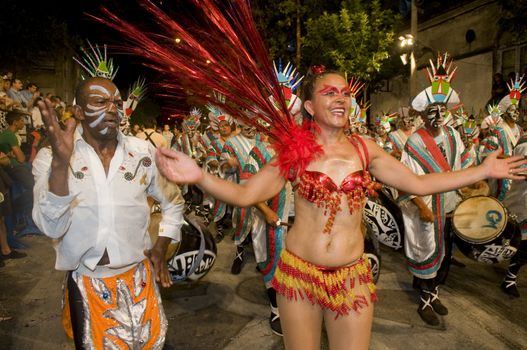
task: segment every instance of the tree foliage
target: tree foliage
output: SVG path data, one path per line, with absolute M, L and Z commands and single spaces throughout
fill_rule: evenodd
M 501 30 L 512 33 L 515 40 L 519 42 L 524 41 L 527 34 L 527 1 L 508 0 L 504 0 L 501 2 L 502 8 L 502 15 L 498 22 L 498 24 Z
M 368 3 L 357 0 L 343 1 L 339 13 L 324 12 L 321 17 L 308 19 L 306 26 L 306 34 L 303 39 L 303 63 L 308 66 L 312 64 L 321 63 L 331 68 L 346 72 L 364 81 L 373 82 L 377 80 L 382 67 L 389 59 L 395 38 L 395 26 L 399 18 L 392 11 L 383 9 L 379 0 L 374 0 Z

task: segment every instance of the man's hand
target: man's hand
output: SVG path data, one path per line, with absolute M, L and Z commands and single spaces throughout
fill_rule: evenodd
M 164 287 L 167 288 L 172 285 L 172 279 L 169 273 L 167 263 L 165 259 L 165 255 L 169 244 L 171 240 L 170 238 L 166 237 L 159 236 L 153 248 L 149 250 L 144 251 L 145 256 L 148 257 L 154 266 L 155 280 Z
M 433 223 L 434 221 L 434 215 L 432 211 L 429 208 L 425 207 L 421 207 L 423 208 L 419 208 L 419 212 L 421 220 L 425 221 L 423 222 L 428 222 Z
M 59 123 L 57 114 L 51 102 L 47 99 L 44 101 L 39 101 L 38 106 L 42 115 L 43 122 L 44 122 L 52 149 L 53 155 L 53 165 L 63 167 L 68 166 L 73 150 L 73 141 L 76 122 L 74 118 L 69 118 L 66 122 L 65 130 L 62 130 Z

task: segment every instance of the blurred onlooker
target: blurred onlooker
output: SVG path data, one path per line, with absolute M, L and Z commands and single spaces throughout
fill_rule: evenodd
M 141 133 L 141 128 L 139 124 L 133 124 L 132 130 L 131 131 L 132 135 L 136 136 L 140 131 Z
M 144 127 L 143 131 L 137 133 L 135 136 L 141 139 L 149 141 L 154 147 L 159 148 L 167 148 L 168 144 L 166 140 L 161 133 L 156 131 L 156 125 L 154 120 L 148 120 L 144 122 Z
M 7 95 L 12 99 L 19 104 L 19 107 L 15 107 L 15 108 L 20 109 L 24 111 L 28 111 L 28 107 L 29 101 L 25 98 L 21 92 L 23 87 L 22 82 L 20 79 L 15 79 L 12 81 L 11 88 L 7 91 Z
M 508 89 L 505 81 L 502 74 L 500 73 L 495 73 L 493 77 L 491 94 L 491 98 L 487 103 L 487 105 L 492 104 L 490 105 L 498 104 L 503 97 L 508 93 Z
M 40 95 L 38 86 L 35 84 L 31 82 L 27 84 L 26 89 L 25 89 L 21 91 L 21 95 L 28 101 L 28 111 L 31 112 L 35 104 L 35 101 Z
M 5 218 L 12 215 L 10 192 L 10 186 L 13 184 L 11 179 L 4 170 L 3 167 L 8 167 L 10 163 L 9 157 L 4 153 L 0 151 L 0 225 L 0 266 L 5 265 L 3 260 L 12 259 L 24 258 L 27 254 L 11 249 L 8 242 L 7 236 L 7 232 L 5 224 Z
M 25 114 L 19 111 L 11 111 L 7 113 L 6 118 L 8 128 L 0 134 L 0 151 L 8 155 L 10 160 L 9 166 L 5 168 L 10 177 L 15 181 L 21 184 L 24 189 L 32 194 L 34 179 L 28 166 L 25 164 L 26 158 L 20 146 L 20 141 L 17 135 L 18 131 L 24 128 L 25 124 Z
M 165 124 L 163 128 L 162 134 L 165 139 L 166 139 L 167 143 L 167 145 L 171 145 L 172 143 L 172 139 L 174 138 L 174 134 L 170 131 L 170 126 L 167 124 Z

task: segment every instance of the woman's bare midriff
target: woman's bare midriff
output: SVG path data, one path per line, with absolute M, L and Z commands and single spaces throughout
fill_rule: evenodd
M 346 266 L 354 262 L 362 256 L 364 249 L 364 238 L 361 230 L 362 210 L 357 210 L 350 215 L 348 205 L 343 197 L 341 203 L 341 208 L 336 217 L 330 234 L 323 233 L 324 227 L 327 221 L 327 215 L 324 215 L 324 210 L 309 202 L 299 196 L 295 196 L 295 222 L 288 232 L 286 240 L 286 249 L 305 260 L 317 265 L 325 267 L 337 267 Z

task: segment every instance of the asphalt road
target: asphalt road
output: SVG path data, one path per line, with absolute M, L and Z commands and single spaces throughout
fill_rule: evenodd
M 498 287 L 507 265 L 484 265 L 473 262 L 456 252 L 456 256 L 467 265 L 464 269 L 453 266 L 447 283 L 441 290 L 441 298 L 451 313 L 443 318 L 438 328 L 427 327 L 416 314 L 418 293 L 412 289 L 410 275 L 406 269 L 402 253 L 382 246 L 382 262 L 380 279 L 378 285 L 380 301 L 376 304 L 371 349 L 493 349 L 527 349 L 527 269 L 519 278 L 520 299 L 509 299 Z M 235 252 L 231 239 L 226 239 L 218 245 L 218 258 L 212 270 L 197 283 L 177 285 L 163 291 L 164 306 L 169 322 L 167 344 L 176 349 L 283 349 L 281 338 L 272 334 L 267 324 L 269 313 L 264 286 L 250 253 L 241 275 L 230 275 L 230 265 Z M 13 318 L 0 322 L 0 349 L 13 349 L 20 350 L 73 349 L 72 342 L 67 339 L 61 327 L 61 290 L 64 273 L 54 270 L 54 253 L 51 240 L 41 236 L 30 236 L 22 239 L 28 246 L 28 258 L 7 261 L 6 266 L 0 269 L 0 316 L 9 315 Z M 321 348 L 328 349 L 325 339 Z

